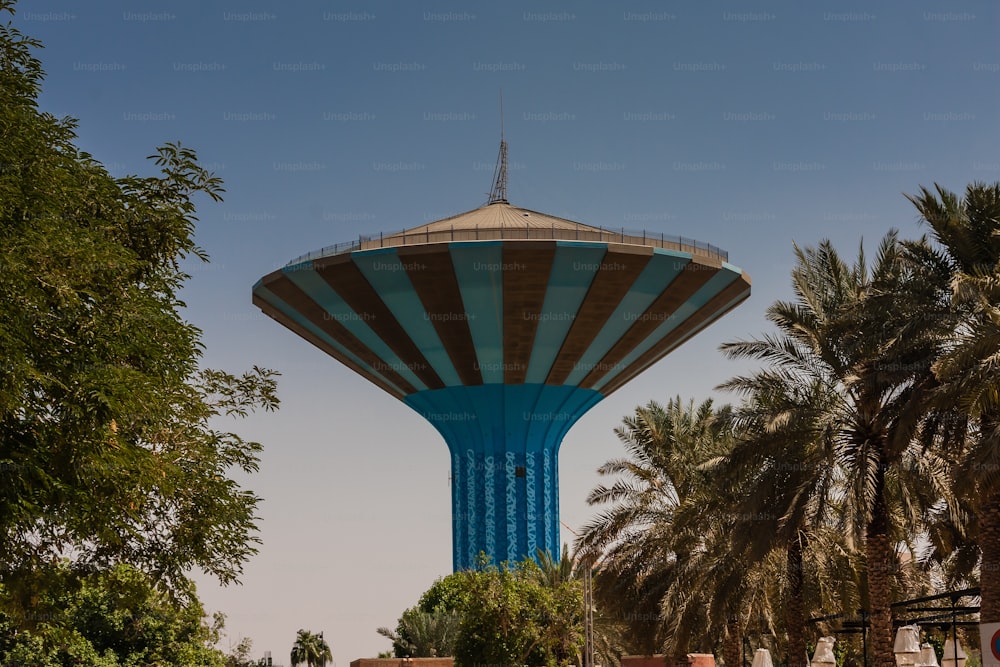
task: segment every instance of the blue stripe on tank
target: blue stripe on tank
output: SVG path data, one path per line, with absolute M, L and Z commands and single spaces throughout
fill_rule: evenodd
M 362 316 L 355 312 L 329 284 L 313 270 L 286 271 L 286 277 L 297 286 L 322 308 L 329 317 L 339 323 L 358 339 L 392 369 L 403 377 L 419 391 L 428 388 L 421 380 L 367 324 Z
M 360 367 L 377 377 L 402 395 L 406 393 L 385 377 L 343 346 L 265 287 L 259 285 L 253 290 L 255 294 L 281 312 L 287 317 L 335 349 Z
M 599 391 L 643 354 L 662 340 L 675 328 L 681 324 L 731 283 L 740 275 L 724 269 L 717 273 L 688 300 L 677 309 L 675 317 L 668 318 L 627 355 L 621 361 L 616 367 L 615 371 L 606 375 L 594 384 L 594 389 Z
M 468 323 L 477 355 L 479 367 L 484 384 L 502 384 L 504 379 L 503 364 L 503 329 L 502 325 L 503 303 L 503 242 L 454 242 L 449 245 L 455 275 L 460 289 L 465 311 L 468 315 Z
M 606 244 L 579 242 L 558 242 L 541 311 L 525 380 L 526 383 L 544 383 L 595 276 L 607 249 Z
M 404 263 L 397 254 L 395 248 L 387 248 L 376 251 L 362 251 L 351 253 L 352 260 L 423 355 L 446 386 L 460 385 L 461 381 L 453 365 L 408 276 Z M 420 262 L 416 257 L 407 261 Z
M 565 384 L 576 385 L 582 381 L 607 353 L 635 323 L 637 317 L 641 316 L 649 306 L 668 286 L 691 260 L 691 255 L 657 248 L 652 257 L 567 378 Z
M 711 324 L 735 305 L 745 298 L 750 289 L 748 286 L 746 291 L 735 297 L 726 304 L 718 309 L 698 327 L 695 327 L 664 351 L 665 356 Z

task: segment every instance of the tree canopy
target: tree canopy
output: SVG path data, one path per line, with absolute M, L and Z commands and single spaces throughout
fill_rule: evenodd
M 738 663 L 742 638 L 771 645 L 790 667 L 806 664 L 809 640 L 821 633 L 848 629 L 859 613 L 869 628 L 867 646 L 876 665 L 894 665 L 893 632 L 905 613 L 897 602 L 939 594 L 934 606 L 981 595 L 980 622 L 1000 622 L 1000 503 L 1000 418 L 997 361 L 1000 344 L 1000 184 L 972 183 L 961 196 L 938 185 L 909 197 L 932 236 L 905 241 L 890 229 L 871 258 L 861 249 L 852 261 L 827 240 L 795 249 L 791 300 L 774 302 L 766 311 L 774 331 L 721 346 L 728 357 L 758 362 L 760 367 L 720 384 L 743 400 L 725 415 L 704 410 L 706 430 L 675 427 L 703 420 L 679 419 L 674 405 L 641 407 L 618 428 L 629 458 L 610 460 L 599 471 L 619 478 L 594 489 L 589 501 L 608 507 L 585 527 L 577 545 L 599 564 L 596 599 L 627 621 L 624 637 L 634 650 L 666 651 L 676 665 L 692 645 L 715 651 L 721 646 L 725 665 Z M 861 664 L 866 644 L 845 637 L 838 661 Z M 717 435 L 724 448 L 706 447 L 701 432 Z M 923 628 L 932 642 L 935 628 Z M 978 643 L 973 633 L 962 642 Z
M 111 667 L 139 665 L 187 665 L 201 667 L 223 667 L 223 654 L 214 648 L 222 625 L 221 616 L 210 624 L 205 621 L 203 608 L 194 597 L 193 586 L 189 592 L 190 602 L 181 603 L 155 588 L 155 580 L 128 564 L 82 575 L 64 562 L 56 567 L 34 573 L 34 577 L 43 581 L 28 582 L 23 579 L 12 585 L 0 585 L 0 609 L 19 610 L 0 613 L 0 664 L 13 666 L 56 667 L 81 664 L 96 667 Z M 8 603 L 22 596 L 32 597 L 31 606 Z
M 113 179 L 97 161 L 73 146 L 75 121 L 38 110 L 37 101 L 43 72 L 31 49 L 40 45 L 8 24 L 0 28 L 0 350 L 0 577 L 35 568 L 62 556 L 92 567 L 129 562 L 179 590 L 184 571 L 198 566 L 225 583 L 236 581 L 244 561 L 254 552 L 254 512 L 259 499 L 228 477 L 231 468 L 255 472 L 260 445 L 214 428 L 214 418 L 278 405 L 272 372 L 257 368 L 241 376 L 199 368 L 201 331 L 182 318 L 179 291 L 187 276 L 179 267 L 186 256 L 205 257 L 194 241 L 195 196 L 221 199 L 221 181 L 198 165 L 195 152 L 175 142 L 161 146 L 152 157 L 160 175 Z M 10 2 L 0 0 L 0 13 L 14 11 Z
M 379 633 L 392 640 L 396 657 L 454 656 L 457 665 L 557 665 L 580 662 L 584 638 L 582 585 L 578 579 L 561 579 L 543 571 L 535 561 L 527 558 L 521 563 L 490 565 L 483 554 L 477 569 L 457 572 L 437 580 L 422 596 L 417 606 L 404 612 L 395 631 L 380 627 Z
M 255 553 L 257 496 L 231 478 L 233 471 L 256 472 L 261 445 L 218 428 L 219 419 L 277 407 L 275 372 L 259 368 L 237 375 L 201 367 L 201 331 L 182 317 L 183 259 L 208 259 L 195 242 L 196 200 L 221 201 L 222 181 L 199 165 L 195 151 L 177 142 L 162 145 L 150 156 L 158 174 L 113 178 L 95 158 L 76 147 L 76 120 L 52 116 L 37 105 L 44 73 L 34 51 L 41 45 L 12 26 L 14 2 L 0 2 L 0 79 L 0 508 L 0 613 L 8 640 L 0 649 L 4 664 L 19 664 L 19 655 L 33 646 L 47 655 L 89 642 L 96 652 L 81 664 L 117 664 L 126 648 L 117 644 L 138 632 L 131 621 L 116 616 L 111 601 L 86 619 L 70 609 L 85 609 L 89 599 L 135 589 L 156 608 L 168 609 L 160 594 L 168 595 L 192 633 L 199 633 L 201 610 L 186 574 L 197 567 L 225 584 L 236 582 L 247 559 Z M 213 664 L 209 659 L 183 657 L 143 659 L 141 664 Z M 47 603 L 60 612 L 42 623 Z

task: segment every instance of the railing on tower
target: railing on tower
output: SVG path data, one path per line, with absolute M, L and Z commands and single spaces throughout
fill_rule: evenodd
M 728 252 L 716 246 L 685 237 L 651 232 L 643 230 L 611 229 L 587 225 L 575 228 L 559 227 L 517 227 L 513 226 L 482 228 L 467 228 L 438 230 L 404 231 L 368 236 L 362 235 L 355 241 L 344 242 L 324 247 L 298 257 L 288 264 L 296 264 L 320 258 L 362 250 L 408 245 L 483 240 L 572 240 L 616 243 L 649 246 L 678 251 L 728 261 Z

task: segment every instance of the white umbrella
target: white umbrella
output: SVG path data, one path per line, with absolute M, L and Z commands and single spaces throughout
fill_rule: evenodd
M 818 641 L 811 664 L 814 667 L 835 667 L 836 661 L 833 651 L 833 645 L 836 639 L 832 637 L 821 637 Z
M 917 660 L 916 667 L 939 667 L 934 648 L 930 643 L 922 643 L 920 654 Z
M 967 656 L 960 643 L 957 639 L 953 642 L 952 638 L 948 638 L 945 642 L 943 654 L 941 662 L 941 667 L 965 667 Z M 957 657 L 957 665 L 956 662 L 956 655 Z
M 756 650 L 753 658 L 752 667 L 773 667 L 772 658 L 767 648 L 760 648 Z
M 913 667 L 920 653 L 919 632 L 919 628 L 915 625 L 901 626 L 897 631 L 894 647 L 894 651 L 896 662 L 898 667 Z

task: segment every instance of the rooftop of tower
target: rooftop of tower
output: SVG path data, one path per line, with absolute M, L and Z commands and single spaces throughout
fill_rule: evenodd
M 367 236 L 362 234 L 357 240 L 331 245 L 298 257 L 288 264 L 293 264 L 356 251 L 390 247 L 459 241 L 514 240 L 554 240 L 614 243 L 649 246 L 679 251 L 723 261 L 728 261 L 728 253 L 719 247 L 690 238 L 646 231 L 594 226 L 511 205 L 505 201 L 497 201 L 469 211 L 401 231 Z

